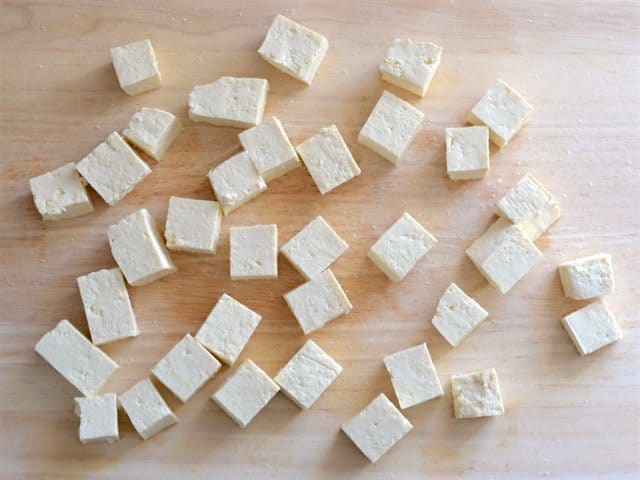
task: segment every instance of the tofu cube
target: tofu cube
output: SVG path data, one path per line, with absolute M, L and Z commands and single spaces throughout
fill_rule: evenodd
M 414 42 L 409 39 L 396 39 L 388 50 L 380 68 L 382 79 L 419 96 L 424 97 L 439 66 L 441 59 L 442 47 L 428 42 Z
M 161 87 L 161 76 L 151 42 L 147 39 L 131 43 L 122 46 L 111 48 L 110 52 L 113 64 L 120 86 L 125 93 L 132 96 Z
M 80 442 L 84 444 L 88 443 L 105 442 L 112 443 L 119 440 L 116 394 L 112 393 L 108 393 L 98 396 L 78 397 L 74 399 L 75 403 L 75 413 L 80 418 L 79 435 Z
M 497 375 L 495 369 L 490 369 L 478 372 L 451 376 L 451 384 L 455 416 L 458 419 L 475 418 L 503 415 L 504 411 Z
M 574 344 L 580 355 L 588 355 L 606 346 L 616 342 L 622 339 L 623 335 L 607 306 L 602 300 L 597 300 L 564 317 L 562 321 L 564 327 Z
M 563 263 L 558 266 L 562 287 L 567 297 L 581 300 L 599 297 L 614 293 L 615 288 L 611 255 L 604 253 L 594 255 Z
M 149 155 L 157 161 L 161 161 L 169 147 L 181 132 L 183 127 L 180 121 L 172 114 L 163 110 L 144 107 L 134 115 L 126 128 L 123 132 L 123 136 L 132 144 Z
M 169 205 L 164 234 L 167 248 L 173 251 L 183 251 L 195 253 L 215 254 L 220 234 L 223 213 L 218 202 L 184 198 L 172 196 L 169 201 Z
M 489 130 L 485 127 L 479 127 L 450 128 L 445 128 L 446 154 L 446 160 L 447 174 L 451 180 L 470 180 L 483 178 L 488 172 L 490 167 L 489 152 Z
M 165 402 L 162 397 L 153 384 L 147 377 L 134 385 L 130 389 L 119 395 L 118 399 L 121 406 L 125 411 L 135 429 L 142 438 L 146 440 L 163 430 L 177 423 L 177 418 Z
M 418 222 L 406 211 L 370 248 L 367 255 L 386 276 L 393 281 L 401 281 L 414 267 L 417 263 L 438 241 Z
M 229 228 L 230 242 L 230 275 L 232 280 L 273 279 L 278 277 L 277 260 L 278 247 L 277 232 L 277 224 L 259 225 L 244 227 L 233 227 Z
M 424 116 L 422 112 L 407 102 L 386 91 L 384 91 L 360 132 L 358 138 L 358 143 L 368 148 L 397 166 L 400 159 L 417 134 Z
M 432 323 L 438 332 L 446 339 L 448 343 L 455 347 L 463 340 L 483 321 L 488 317 L 488 312 L 454 283 L 451 283 L 439 301 L 436 309 L 436 313 L 432 320 Z
M 343 431 L 358 448 L 371 462 L 375 462 L 379 459 L 410 431 L 414 427 L 382 392 L 372 401 L 363 410 L 341 427 Z
M 328 49 L 328 42 L 325 37 L 281 15 L 277 15 L 273 21 L 261 46 L 258 51 L 263 59 L 279 70 L 306 84 L 310 85 Z

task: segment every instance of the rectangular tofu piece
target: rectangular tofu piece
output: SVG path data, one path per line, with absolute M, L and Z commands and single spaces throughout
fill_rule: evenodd
M 616 342 L 622 339 L 623 335 L 607 306 L 602 300 L 597 300 L 589 304 L 568 315 L 562 319 L 562 323 L 580 355 L 588 355 L 606 346 Z
M 570 298 L 581 300 L 599 297 L 614 293 L 615 289 L 611 254 L 601 253 L 595 255 L 584 257 L 571 261 L 562 263 L 558 266 L 561 282 L 565 295 Z
M 166 403 L 151 381 L 147 377 L 134 385 L 128 390 L 118 396 L 119 403 L 126 413 L 135 429 L 142 438 L 146 440 L 163 430 L 177 423 L 177 418 Z
M 410 431 L 414 427 L 382 392 L 372 401 L 363 410 L 341 427 L 343 431 L 358 448 L 371 462 L 375 462 L 379 459 Z
M 123 339 L 137 336 L 139 331 L 123 276 L 119 268 L 99 270 L 77 278 L 77 282 L 89 328 L 92 341 L 95 345 L 99 345 Z
M 231 227 L 229 231 L 230 239 L 230 275 L 232 280 L 274 279 L 278 277 L 277 260 L 278 247 L 277 232 L 277 224 L 263 225 Z
M 117 224 L 110 226 L 108 230 L 108 237 L 113 257 L 119 266 L 128 283 L 133 286 L 140 286 L 145 285 L 175 272 L 177 269 L 162 241 L 154 220 L 146 209 L 142 208 L 120 220 Z
M 161 161 L 169 147 L 182 131 L 182 125 L 175 115 L 163 110 L 152 108 L 143 107 L 140 111 L 136 112 L 129 123 L 127 127 L 123 132 L 123 136 L 132 144 L 149 155 L 157 161 Z
M 483 126 L 479 127 L 475 126 L 473 127 L 455 128 L 445 128 L 446 155 L 446 163 L 447 173 L 450 179 L 455 181 L 460 180 L 466 180 L 479 179 L 486 176 L 490 168 L 489 149 L 489 132 L 487 128 Z
M 184 251 L 193 253 L 214 254 L 219 240 L 223 213 L 218 202 L 171 196 L 169 202 L 168 211 L 164 234 L 167 248 L 173 251 Z
M 132 96 L 161 87 L 161 75 L 158 66 L 153 48 L 149 39 L 143 40 L 112 48 L 110 51 L 113 64 L 121 89 L 127 94 Z
M 442 47 L 423 41 L 414 42 L 409 39 L 395 39 L 393 44 L 388 50 L 380 68 L 382 79 L 419 96 L 424 97 L 439 66 L 441 59 Z
M 79 435 L 80 442 L 84 444 L 88 443 L 105 442 L 112 443 L 119 440 L 118 420 L 116 394 L 114 393 L 107 393 L 102 395 L 96 396 L 78 397 L 74 399 L 75 403 L 75 413 L 80 418 Z
M 451 283 L 439 301 L 436 309 L 436 313 L 432 320 L 432 323 L 438 332 L 446 339 L 448 343 L 455 347 L 463 340 L 483 321 L 488 317 L 488 312 L 454 283 Z
M 504 411 L 498 379 L 495 369 L 489 369 L 483 371 L 472 373 L 451 376 L 451 384 L 455 416 L 458 419 L 476 418 L 502 415 Z
M 42 337 L 35 346 L 35 351 L 40 355 L 61 375 L 84 395 L 88 396 L 97 392 L 119 366 L 100 349 L 95 346 L 68 321 L 64 319 Z

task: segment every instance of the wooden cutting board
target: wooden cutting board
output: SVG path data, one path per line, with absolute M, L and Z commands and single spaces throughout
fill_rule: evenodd
M 630 478 L 640 472 L 640 381 L 638 316 L 640 247 L 639 34 L 640 7 L 634 2 L 348 2 L 72 2 L 1 2 L 0 6 L 0 289 L 0 476 L 6 478 L 324 478 L 569 477 Z M 354 305 L 353 312 L 310 335 L 344 367 L 344 373 L 313 408 L 303 412 L 279 394 L 245 430 L 238 427 L 209 398 L 229 373 L 227 367 L 185 406 L 162 389 L 180 424 L 144 443 L 121 414 L 121 441 L 112 445 L 80 445 L 73 405 L 74 390 L 32 351 L 39 337 L 64 317 L 88 332 L 75 280 L 76 276 L 114 265 L 106 240 L 106 228 L 140 207 L 147 207 L 163 228 L 169 195 L 213 199 L 206 171 L 239 150 L 238 130 L 193 123 L 187 119 L 187 94 L 194 85 L 208 83 L 223 75 L 265 77 L 271 85 L 266 114 L 280 117 L 295 145 L 335 122 L 362 168 L 362 176 L 321 197 L 304 167 L 271 183 L 266 193 L 225 219 L 219 252 L 214 256 L 173 254 L 180 272 L 148 286 L 129 289 L 142 335 L 104 348 L 122 366 L 106 388 L 119 393 L 143 376 L 185 332 L 195 333 L 219 296 L 225 291 L 265 317 L 243 354 L 273 375 L 306 340 L 281 296 L 303 280 L 284 259 L 277 281 L 230 282 L 228 271 L 228 228 L 233 225 L 278 223 L 280 245 L 318 213 L 328 220 L 351 247 L 332 267 Z M 45 224 L 35 212 L 27 180 L 69 161 L 78 161 L 113 130 L 121 131 L 141 106 L 161 107 L 177 114 L 187 126 L 162 163 L 149 161 L 154 173 L 125 199 L 110 209 L 95 195 L 96 213 L 72 220 Z M 505 297 L 490 287 L 464 255 L 464 250 L 492 221 L 495 201 L 525 173 L 530 171 L 557 196 L 564 214 L 559 222 L 537 242 L 545 258 Z M 404 411 L 415 429 L 375 465 L 369 463 L 340 431 L 340 426 L 382 391 L 395 401 L 382 356 L 427 341 L 445 390 L 444 397 Z M 497 76 L 507 80 L 537 108 L 528 125 L 503 151 L 492 149 L 492 168 L 486 180 L 462 183 L 448 181 L 444 167 L 444 127 L 463 125 L 466 114 Z M 564 299 L 556 270 L 559 262 L 602 251 L 613 253 L 617 286 L 607 301 L 624 331 L 624 341 L 580 359 L 559 320 L 585 303 Z M 275 14 L 281 13 L 327 36 L 331 47 L 311 87 L 302 85 L 263 62 L 256 52 Z M 417 138 L 397 168 L 356 143 L 357 134 L 384 88 L 396 93 L 424 111 L 427 117 Z M 401 283 L 390 283 L 365 256 L 369 246 L 404 210 L 413 214 L 440 242 Z M 381 82 L 377 68 L 389 45 L 396 36 L 431 41 L 444 47 L 442 64 L 425 99 L 420 99 Z M 468 421 L 453 419 L 449 375 L 491 367 L 497 368 L 507 411 L 503 417 Z M 152 39 L 163 76 L 163 88 L 131 98 L 120 91 L 110 62 L 109 47 L 145 38 Z M 453 280 L 486 307 L 492 316 L 457 348 L 451 348 L 430 324 L 438 298 Z

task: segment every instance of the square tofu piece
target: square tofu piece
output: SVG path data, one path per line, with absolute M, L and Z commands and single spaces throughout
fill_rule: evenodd
M 443 395 L 444 393 L 425 342 L 422 344 L 384 357 L 384 364 L 391 377 L 393 387 L 399 402 L 400 408 L 405 409 Z
M 117 132 L 112 132 L 106 140 L 100 144 L 76 165 L 77 170 L 82 176 L 109 206 L 113 205 L 130 193 L 151 171 L 147 164 L 136 154 Z
M 183 402 L 188 400 L 208 381 L 217 373 L 221 366 L 220 362 L 214 357 L 189 334 L 186 334 L 151 370 L 155 377 Z
M 160 394 L 150 380 L 147 378 L 137 383 L 118 397 L 119 403 L 125 411 L 134 427 L 141 437 L 146 440 L 164 429 L 177 423 L 177 418 L 165 402 Z
M 623 338 L 623 335 L 605 303 L 601 300 L 597 300 L 563 318 L 562 322 L 580 355 L 586 355 L 596 351 Z
M 559 264 L 558 269 L 563 289 L 567 297 L 582 300 L 608 295 L 614 293 L 614 280 L 611 256 L 610 254 L 602 253 Z
M 108 238 L 113 256 L 129 284 L 133 286 L 142 286 L 175 272 L 177 270 L 162 241 L 154 220 L 147 210 L 143 208 L 129 215 L 116 224 L 109 227 L 108 232 Z
M 374 244 L 369 250 L 367 255 L 391 281 L 401 281 L 417 263 L 438 241 L 426 229 L 409 214 L 405 212 Z
M 524 125 L 533 108 L 522 96 L 504 81 L 497 79 L 496 83 L 492 86 L 472 109 L 466 120 L 473 125 L 483 125 L 489 128 L 491 141 L 501 147 L 505 146 Z
M 262 317 L 227 294 L 223 294 L 218 301 L 197 333 L 195 339 L 213 353 L 226 364 L 231 365 L 235 362 L 260 322 Z
M 259 174 L 268 182 L 300 166 L 300 162 L 296 152 L 288 138 L 280 121 L 276 117 L 271 117 L 258 125 L 239 134 L 239 140 Z
M 402 414 L 385 395 L 381 393 L 363 410 L 342 426 L 342 430 L 371 462 L 375 462 L 380 458 L 411 430 L 413 426 Z
M 79 397 L 75 398 L 75 413 L 80 419 L 79 434 L 79 438 L 82 444 L 100 442 L 106 442 L 110 443 L 119 440 L 116 394 L 112 393 L 108 393 L 103 395 L 97 396 Z
M 277 224 L 259 225 L 245 227 L 233 227 L 229 228 L 230 242 L 230 275 L 232 280 L 273 279 L 277 278 L 278 273 L 277 264 L 278 243 L 277 236 Z
M 126 338 L 138 336 L 139 331 L 126 286 L 121 272 L 119 268 L 99 270 L 77 278 L 77 282 L 79 289 L 93 344 L 99 345 Z
M 212 398 L 231 418 L 243 428 L 247 426 L 253 419 L 279 391 L 278 385 L 262 370 L 250 360 L 246 360 L 228 377 L 226 381 L 214 394 Z
M 129 95 L 136 95 L 161 87 L 161 76 L 150 39 L 144 40 L 113 48 L 110 51 L 114 68 L 121 88 Z
M 34 178 L 30 179 L 30 187 L 36 207 L 44 220 L 56 220 L 80 216 L 92 212 L 94 207 L 85 187 L 85 183 L 78 173 L 74 163 L 68 163 L 63 166 Z
M 413 42 L 409 39 L 395 39 L 394 43 L 388 50 L 380 68 L 382 79 L 419 96 L 424 97 L 435 74 L 440 64 L 442 47 L 428 42 Z
M 465 251 L 476 267 L 488 281 L 492 285 L 504 295 L 528 272 L 542 259 L 542 253 L 531 241 L 520 227 L 500 218 L 480 237 Z
M 310 407 L 342 372 L 342 367 L 337 363 L 312 340 L 308 340 L 279 372 L 274 379 L 285 395 L 301 408 L 305 409 Z
M 184 198 L 172 196 L 169 201 L 169 205 L 165 229 L 166 246 L 169 250 L 211 254 L 215 253 L 220 234 L 221 224 L 223 214 L 218 202 Z
M 436 313 L 432 320 L 432 323 L 436 329 L 451 345 L 455 347 L 465 338 L 483 321 L 488 317 L 488 312 L 454 283 L 451 283 L 439 301 L 436 309 Z
M 328 192 L 359 175 L 361 171 L 359 167 L 335 125 L 322 128 L 319 133 L 315 135 L 297 147 L 297 151 L 322 195 Z
M 247 152 L 241 152 L 224 161 L 216 167 L 212 168 L 208 174 L 209 179 L 217 199 L 221 206 L 225 215 L 227 215 L 233 211 L 256 197 L 267 188 L 265 181 L 260 175 L 251 161 Z
M 306 84 L 310 85 L 328 49 L 328 42 L 326 38 L 307 28 L 292 21 L 281 15 L 277 15 L 273 21 L 261 46 L 258 51 L 262 58 L 279 70 Z
M 483 178 L 487 173 L 490 166 L 489 153 L 489 131 L 485 126 L 476 127 L 452 128 L 445 128 L 446 154 L 446 161 L 447 173 L 451 180 L 467 180 Z
M 267 80 L 258 78 L 221 77 L 213 83 L 195 86 L 189 96 L 189 118 L 196 122 L 205 122 L 213 125 L 226 127 L 245 128 L 254 127 L 262 121 L 269 87 Z
M 43 336 L 35 346 L 35 351 L 43 357 L 52 367 L 85 396 L 92 395 L 101 388 L 118 367 L 116 363 L 100 349 L 96 347 L 66 319 L 59 322 L 57 326 Z
M 384 91 L 360 132 L 358 138 L 358 143 L 370 149 L 392 163 L 397 164 L 417 133 L 424 116 L 422 112 L 407 102 L 386 91 Z
M 488 369 L 481 372 L 457 375 L 451 376 L 451 384 L 455 415 L 456 419 L 474 418 L 503 415 L 504 411 L 497 375 L 495 369 Z
M 328 269 L 291 291 L 284 295 L 284 299 L 298 321 L 304 333 L 307 334 L 320 328 L 332 320 L 351 311 L 352 305 L 330 269 Z
M 176 138 L 182 132 L 182 126 L 179 120 L 171 113 L 158 109 L 144 107 L 134 115 L 126 128 L 123 132 L 123 136 L 135 146 L 149 155 L 157 161 L 161 161 L 166 151 Z

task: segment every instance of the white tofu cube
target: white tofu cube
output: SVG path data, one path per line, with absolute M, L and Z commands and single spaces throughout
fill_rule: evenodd
M 110 49 L 113 64 L 120 86 L 125 93 L 132 96 L 161 87 L 161 76 L 150 40 L 147 39 L 131 43 Z
M 108 232 L 108 238 L 113 257 L 119 266 L 128 283 L 133 286 L 142 286 L 175 272 L 177 269 L 162 241 L 154 220 L 147 210 L 143 208 L 129 215 L 116 224 L 109 227 Z
M 177 418 L 166 403 L 151 381 L 146 378 L 133 385 L 130 389 L 119 395 L 118 399 L 119 403 L 125 411 L 135 429 L 142 438 L 146 440 L 163 430 L 177 423 Z
M 328 42 L 325 37 L 278 14 L 273 21 L 261 46 L 258 51 L 262 58 L 279 70 L 306 84 L 310 85 L 328 49 Z
M 278 277 L 277 260 L 278 247 L 277 232 L 277 225 L 259 225 L 244 227 L 233 227 L 229 228 L 230 242 L 230 275 L 232 280 L 273 279 Z
M 382 79 L 419 96 L 424 97 L 435 74 L 440 64 L 441 59 L 442 47 L 428 42 L 414 42 L 409 39 L 395 39 L 394 43 L 388 50 L 380 68 Z
M 62 376 L 85 396 L 92 395 L 99 390 L 119 366 L 100 349 L 96 347 L 68 321 L 64 319 L 42 337 L 35 346 L 35 351 L 40 355 Z
M 567 297 L 581 300 L 586 299 L 590 299 L 614 293 L 615 288 L 611 255 L 604 253 L 594 255 L 563 263 L 558 266 L 562 287 Z
M 470 180 L 483 178 L 488 172 L 490 167 L 489 152 L 489 131 L 485 126 L 480 127 L 451 128 L 445 128 L 446 154 L 446 160 L 447 174 L 451 180 Z
M 379 459 L 410 431 L 414 427 L 382 392 L 359 413 L 342 426 L 342 430 L 371 462 L 375 462 Z
M 173 114 L 159 109 L 144 107 L 134 115 L 126 128 L 123 132 L 123 136 L 131 143 L 149 155 L 157 161 L 161 161 L 168 148 L 182 131 L 182 124 Z
M 262 370 L 250 360 L 246 360 L 229 376 L 225 382 L 214 394 L 211 398 L 219 406 L 237 423 L 244 429 L 253 419 L 279 391 L 278 385 Z
M 342 371 L 342 367 L 336 362 L 313 341 L 309 339 L 279 372 L 274 379 L 288 398 L 301 408 L 305 409 L 310 407 L 335 380 Z
M 164 234 L 167 248 L 173 251 L 183 251 L 195 253 L 215 254 L 220 234 L 223 213 L 218 202 L 184 198 L 172 196 L 169 201 L 168 211 Z
M 88 443 L 105 442 L 112 443 L 119 440 L 116 394 L 112 393 L 107 393 L 99 396 L 78 397 L 74 399 L 75 403 L 75 413 L 80 418 L 79 435 L 80 442 L 84 444 Z
M 562 323 L 573 342 L 580 355 L 585 355 L 590 354 L 606 346 L 616 342 L 622 339 L 623 335 L 616 322 L 613 316 L 606 305 L 602 300 L 597 300 L 568 315 L 562 319 Z
M 432 323 L 438 332 L 446 339 L 448 343 L 455 347 L 464 339 L 483 321 L 488 317 L 488 312 L 454 283 L 451 283 L 439 301 L 436 309 L 436 313 L 432 320 Z
M 490 369 L 478 372 L 451 376 L 451 384 L 455 416 L 458 419 L 475 418 L 503 415 L 504 411 L 497 375 L 495 369 Z
M 360 132 L 358 138 L 358 143 L 368 148 L 394 164 L 397 164 L 418 132 L 421 123 L 424 117 L 422 112 L 407 102 L 386 91 L 384 91 Z

